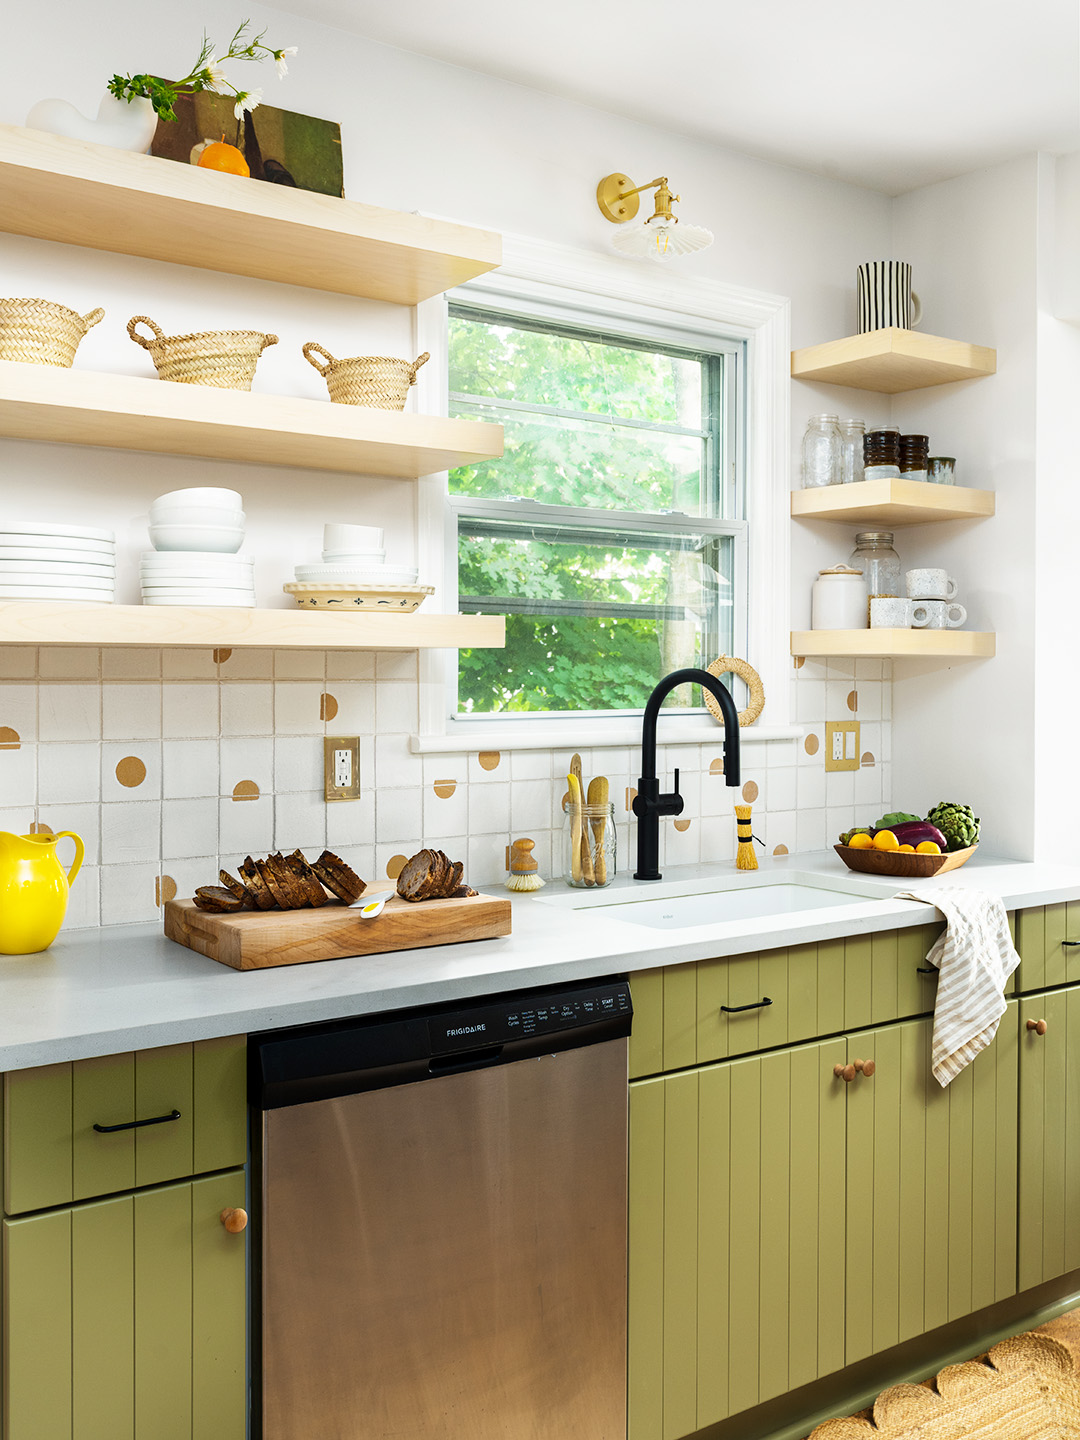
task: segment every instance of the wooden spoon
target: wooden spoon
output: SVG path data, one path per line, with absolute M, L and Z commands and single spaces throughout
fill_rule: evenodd
M 584 821 L 583 808 L 585 793 L 580 755 L 576 753 L 572 756 L 570 772 L 577 780 L 578 824 L 577 829 L 580 838 L 578 844 L 580 859 L 581 877 L 588 888 L 596 884 L 592 862 L 591 849 L 588 838 L 588 828 Z
M 571 843 L 570 847 L 572 880 L 576 884 L 582 880 L 581 857 L 582 823 L 581 789 L 578 777 L 571 771 L 567 778 L 571 802 Z
M 604 816 L 591 818 L 590 823 L 593 835 L 593 862 L 596 886 L 602 886 L 607 883 L 606 866 L 604 851 L 604 840 L 607 817 L 605 812 Z M 588 806 L 607 806 L 609 802 L 609 783 L 606 777 L 600 776 L 590 781 L 588 788 Z

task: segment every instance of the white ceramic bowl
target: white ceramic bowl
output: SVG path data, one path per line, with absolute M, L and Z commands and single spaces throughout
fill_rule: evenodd
M 243 527 L 225 526 L 164 524 L 149 526 L 150 540 L 157 551 L 193 551 L 232 554 L 239 550 L 243 542 L 245 533 Z
M 187 506 L 173 506 L 151 507 L 149 514 L 150 524 L 178 524 L 240 527 L 244 526 L 246 518 L 244 511 L 239 509 L 216 509 L 212 507 L 191 505 Z
M 210 487 L 194 487 L 167 493 L 158 497 L 152 502 L 151 509 L 161 506 L 192 505 L 211 507 L 217 509 L 243 509 L 243 500 L 241 494 L 229 489 Z
M 379 549 L 383 544 L 383 529 L 379 527 L 332 523 L 324 525 L 324 550 L 337 551 L 362 551 Z

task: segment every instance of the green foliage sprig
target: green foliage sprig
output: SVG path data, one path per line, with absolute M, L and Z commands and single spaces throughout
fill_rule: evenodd
M 262 90 L 244 90 L 230 82 L 222 67 L 229 60 L 275 60 L 278 78 L 284 78 L 288 70 L 286 57 L 297 53 L 297 46 L 277 48 L 264 44 L 265 30 L 253 36 L 249 36 L 250 20 L 243 20 L 223 54 L 216 54 L 214 46 L 204 32 L 200 54 L 191 72 L 181 80 L 171 83 L 156 76 L 144 74 L 113 75 L 106 87 L 116 98 L 130 103 L 136 97 L 149 99 L 160 119 L 176 123 L 175 103 L 179 96 L 193 94 L 206 90 L 235 97 L 234 112 L 237 117 L 256 108 L 262 99 Z

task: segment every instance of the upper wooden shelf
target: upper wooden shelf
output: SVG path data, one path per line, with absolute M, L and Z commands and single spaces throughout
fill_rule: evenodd
M 797 490 L 791 493 L 791 513 L 794 518 L 826 520 L 837 522 L 881 525 L 894 528 L 936 521 L 993 516 L 995 509 L 994 492 L 971 488 L 939 485 L 900 478 L 866 481 L 849 484 Z
M 0 126 L 0 230 L 108 251 L 412 306 L 501 264 L 501 238 L 496 233 L 240 177 L 18 127 Z
M 239 391 L 135 377 L 0 361 L 0 436 L 176 454 L 231 461 L 412 478 L 502 455 L 502 427 L 494 424 L 352 406 L 279 395 Z
M 425 648 L 498 648 L 504 644 L 504 619 L 500 616 L 424 614 L 420 612 L 404 615 L 358 612 L 351 614 L 281 609 L 92 605 L 41 601 L 0 603 L 0 644 L 228 648 L 415 650 Z
M 791 377 L 834 384 L 887 394 L 895 394 L 993 374 L 996 370 L 996 350 L 894 327 L 833 341 L 791 352 Z
M 869 628 L 858 630 L 816 630 L 791 632 L 791 652 L 792 656 L 875 658 L 941 658 L 960 659 L 989 658 L 995 654 L 996 638 L 993 633 L 967 631 L 960 629 L 914 629 Z

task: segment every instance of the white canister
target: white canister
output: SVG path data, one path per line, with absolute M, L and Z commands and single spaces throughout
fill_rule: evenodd
M 863 572 L 845 565 L 839 565 L 821 571 L 812 588 L 812 606 L 811 627 L 816 630 L 843 630 L 869 628 L 868 591 Z

